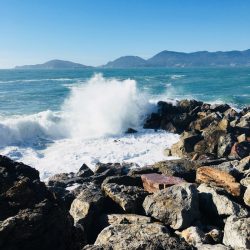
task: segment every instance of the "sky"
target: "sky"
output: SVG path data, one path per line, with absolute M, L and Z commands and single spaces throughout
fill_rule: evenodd
M 250 0 L 245 0 L 0 0 L 0 68 L 10 68 L 18 65 L 42 63 L 52 59 L 63 59 L 94 66 L 102 65 L 121 56 L 128 55 L 136 55 L 147 59 L 163 50 L 190 52 L 202 50 L 214 51 L 243 50 L 250 48 Z

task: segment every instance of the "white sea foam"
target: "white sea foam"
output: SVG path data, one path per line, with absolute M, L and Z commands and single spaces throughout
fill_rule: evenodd
M 63 172 L 77 171 L 84 162 L 93 168 L 98 161 L 105 162 L 135 162 L 142 166 L 146 164 L 151 164 L 164 158 L 162 151 L 177 141 L 178 136 L 164 132 L 156 132 L 149 130 L 142 130 L 141 126 L 147 113 L 152 112 L 156 105 L 148 101 L 148 96 L 144 93 L 138 93 L 135 81 L 129 79 L 125 80 L 109 79 L 105 79 L 102 75 L 98 74 L 89 80 L 81 85 L 78 84 L 71 88 L 71 93 L 58 112 L 46 111 L 32 115 L 9 117 L 1 117 L 0 128 L 0 140 L 1 154 L 7 155 L 16 160 L 22 161 L 38 169 L 44 179 L 53 174 Z M 130 127 L 137 129 L 142 131 L 134 135 L 123 134 Z
M 142 166 L 166 159 L 168 158 L 163 155 L 163 149 L 168 148 L 174 143 L 178 141 L 179 136 L 161 131 L 156 132 L 151 130 L 143 130 L 136 134 L 129 134 L 117 136 L 112 136 L 99 138 L 85 139 L 78 138 L 59 140 L 44 150 L 37 151 L 37 150 L 30 148 L 18 148 L 14 146 L 5 148 L 2 153 L 9 156 L 14 159 L 22 161 L 34 167 L 39 170 L 41 178 L 45 179 L 54 174 L 65 172 L 74 172 L 78 170 L 83 163 L 85 163 L 93 169 L 97 162 L 101 162 L 105 163 L 110 162 L 132 162 Z

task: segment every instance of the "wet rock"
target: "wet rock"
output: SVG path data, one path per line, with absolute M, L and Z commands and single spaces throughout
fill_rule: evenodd
M 196 177 L 196 171 L 197 169 L 200 165 L 195 162 L 185 159 L 178 159 L 176 160 L 172 160 L 162 161 L 154 164 L 153 167 L 159 171 L 167 176 L 174 176 L 182 178 L 189 182 L 194 182 Z
M 199 211 L 199 207 L 198 194 L 195 184 L 184 183 L 182 184 L 175 185 L 165 189 L 161 190 L 153 194 L 146 197 L 143 203 L 144 209 L 147 215 L 149 215 L 154 218 L 175 229 L 182 229 L 186 228 L 192 224 L 200 216 Z
M 144 199 L 148 193 L 143 190 L 142 188 L 135 186 L 131 186 L 119 185 L 115 183 L 108 183 L 104 185 L 103 184 L 102 188 L 106 196 L 107 196 L 114 202 L 120 206 L 123 210 L 127 212 L 132 213 L 140 212 L 142 208 L 142 203 Z
M 205 234 L 200 228 L 196 226 L 192 226 L 184 230 L 180 233 L 180 236 L 185 239 L 185 240 L 188 244 L 193 246 L 196 247 L 200 246 L 205 243 L 208 243 L 208 240 Z
M 177 177 L 161 175 L 162 174 L 158 174 L 154 173 L 156 174 L 145 174 L 141 176 L 141 177 L 143 184 L 144 189 L 148 192 L 152 193 L 156 192 L 160 190 L 176 184 L 181 184 L 179 183 L 185 182 L 185 180 L 181 178 Z
M 222 113 L 230 109 L 230 106 L 227 104 L 214 104 L 210 106 L 210 109 L 214 111 L 214 112 L 218 112 Z
M 104 229 L 98 236 L 95 242 L 97 246 L 109 247 L 114 250 L 124 250 L 131 249 L 135 250 L 144 249 L 191 249 L 188 245 L 177 238 L 170 235 L 166 227 L 162 225 L 155 223 L 150 223 L 146 224 L 128 224 L 112 225 Z
M 157 113 L 152 113 L 146 120 L 143 126 L 144 129 L 159 129 L 160 127 L 161 122 L 161 118 L 159 114 Z
M 224 234 L 223 243 L 228 246 L 232 247 L 234 249 L 250 249 L 250 217 L 242 217 L 230 216 L 226 221 L 224 230 Z
M 246 209 L 245 209 L 239 204 L 235 202 L 230 199 L 224 194 L 221 191 L 221 189 L 213 187 L 210 187 L 205 184 L 201 184 L 198 188 L 200 201 L 200 208 L 203 213 L 204 214 L 215 220 L 220 216 L 241 215 L 247 215 L 248 213 Z
M 136 130 L 132 128 L 128 128 L 126 132 L 124 133 L 129 134 L 137 133 L 137 130 Z
M 152 221 L 150 217 L 134 214 L 103 214 L 100 219 L 101 223 L 106 227 L 110 225 L 125 224 L 144 224 L 151 223 Z
M 234 177 L 231 175 L 223 171 L 210 167 L 201 167 L 197 169 L 196 177 L 196 181 L 199 183 L 206 183 L 210 185 L 215 185 L 215 186 L 224 188 L 225 190 L 234 196 L 239 196 L 240 194 L 240 184 L 236 182 Z
M 85 164 L 83 164 L 77 173 L 76 176 L 81 177 L 89 177 L 93 175 L 93 171 Z

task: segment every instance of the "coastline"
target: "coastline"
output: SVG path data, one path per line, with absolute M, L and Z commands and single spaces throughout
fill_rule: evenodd
M 148 116 L 144 124 L 144 128 L 156 130 L 160 129 L 180 135 L 180 140 L 164 151 L 166 155 L 181 158 L 174 160 L 167 160 L 139 168 L 132 164 L 127 163 L 97 164 L 94 172 L 84 163 L 77 173 L 63 173 L 50 177 L 46 185 L 40 181 L 38 171 L 28 166 L 12 161 L 6 157 L 0 156 L 0 177 L 2 184 L 1 190 L 0 249 L 6 249 L 20 245 L 20 249 L 99 249 L 218 249 L 233 249 L 237 248 L 248 249 L 250 245 L 249 237 L 250 187 L 249 173 L 250 167 L 250 106 L 238 112 L 226 104 L 212 105 L 193 100 L 181 100 L 175 106 L 166 102 L 157 102 L 158 110 Z

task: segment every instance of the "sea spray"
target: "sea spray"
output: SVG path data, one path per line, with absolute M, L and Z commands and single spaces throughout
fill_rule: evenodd
M 129 127 L 138 128 L 141 126 L 146 114 L 151 111 L 154 105 L 150 105 L 144 93 L 138 93 L 135 81 L 129 79 L 125 80 L 111 79 L 105 79 L 101 74 L 97 74 L 84 84 L 80 86 L 73 87 L 70 97 L 65 102 L 62 108 L 65 122 L 71 137 L 92 138 L 100 137 L 110 135 L 116 135 L 124 133 Z
M 42 140 L 47 141 L 54 141 L 59 139 L 74 138 L 97 138 L 112 135 L 121 135 L 130 127 L 138 129 L 142 124 L 145 117 L 156 106 L 149 103 L 146 94 L 137 91 L 136 81 L 128 79 L 126 80 L 119 80 L 114 78 L 110 79 L 106 79 L 100 74 L 95 74 L 93 77 L 79 85 L 73 86 L 70 94 L 63 104 L 59 112 L 46 111 L 31 115 L 20 116 L 16 116 L 9 118 L 2 118 L 0 124 L 0 147 L 13 145 L 24 146 L 28 146 L 37 145 L 37 142 Z

